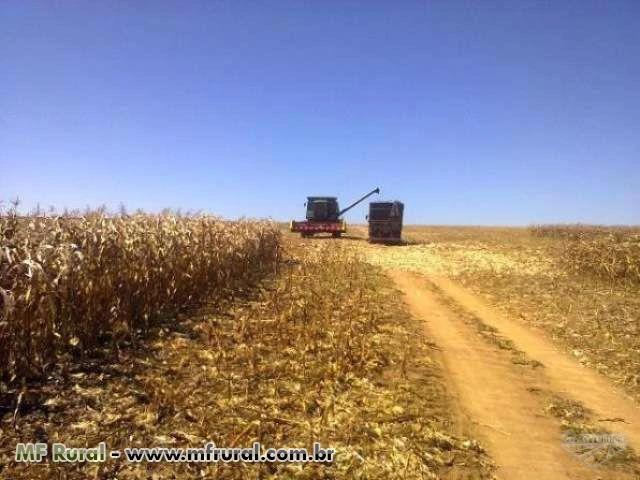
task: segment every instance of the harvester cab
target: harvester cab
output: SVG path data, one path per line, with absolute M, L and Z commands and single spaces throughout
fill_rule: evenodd
M 293 232 L 299 232 L 302 237 L 309 237 L 317 233 L 330 233 L 335 237 L 340 237 L 342 233 L 346 233 L 346 221 L 340 218 L 343 214 L 363 201 L 372 195 L 380 192 L 378 187 L 340 211 L 338 202 L 336 197 L 327 197 L 313 196 L 307 197 L 306 208 L 306 221 L 292 221 L 289 229 Z
M 339 206 L 336 197 L 307 197 L 306 208 L 307 206 L 306 215 L 306 221 L 338 221 Z

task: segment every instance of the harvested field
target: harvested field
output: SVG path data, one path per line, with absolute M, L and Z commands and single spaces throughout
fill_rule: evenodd
M 406 237 L 409 244 L 398 249 L 358 243 L 357 247 L 368 261 L 391 268 L 395 267 L 430 275 L 450 277 L 466 286 L 511 316 L 542 329 L 580 362 L 596 368 L 637 397 L 640 393 L 640 339 L 636 320 L 640 317 L 640 287 L 637 274 L 640 264 L 640 246 L 637 227 L 598 227 L 562 225 L 530 228 L 470 227 L 408 227 Z
M 276 235 L 271 238 L 282 254 L 276 258 L 268 254 L 261 274 L 245 278 L 222 292 L 212 289 L 192 304 L 182 305 L 178 312 L 149 317 L 134 341 L 111 343 L 110 339 L 92 345 L 90 356 L 81 343 L 46 369 L 49 376 L 17 385 L 8 378 L 3 385 L 4 414 L 1 419 L 0 474 L 13 479 L 48 478 L 249 478 L 261 477 L 330 478 L 492 478 L 493 465 L 480 444 L 462 428 L 452 410 L 445 378 L 432 355 L 433 344 L 405 309 L 398 291 L 380 269 L 359 260 L 346 250 L 320 244 L 289 242 L 282 245 Z M 313 440 L 336 450 L 336 461 L 331 465 L 295 463 L 140 463 L 117 461 L 95 464 L 16 464 L 12 459 L 17 441 L 63 442 L 70 446 L 92 446 L 105 439 L 112 450 L 128 447 L 201 447 L 209 440 L 220 446 L 243 447 L 258 441 L 264 446 L 310 448 Z M 226 250 L 246 266 L 258 263 L 246 260 L 242 232 L 251 246 L 251 233 L 264 231 L 256 224 L 232 224 L 230 238 L 235 238 L 237 251 Z M 14 297 L 21 296 L 15 285 L 10 292 Z M 109 220 L 101 219 L 99 225 L 109 225 Z M 149 218 L 136 220 L 146 226 Z
M 640 311 L 640 291 L 635 274 L 638 264 L 636 249 L 637 229 L 616 227 L 607 233 L 598 228 L 588 228 L 583 236 L 571 228 L 571 234 L 539 234 L 533 229 L 464 227 L 407 227 L 405 246 L 390 247 L 352 241 L 350 247 L 368 261 L 395 272 L 413 308 L 418 312 L 439 345 L 445 350 L 444 363 L 449 365 L 452 389 L 465 400 L 467 414 L 485 428 L 477 428 L 476 433 L 484 439 L 504 478 L 637 478 L 640 470 L 633 450 L 584 451 L 600 468 L 612 460 L 618 462 L 611 471 L 581 471 L 580 466 L 565 463 L 559 451 L 552 453 L 553 431 L 545 430 L 543 416 L 551 415 L 562 421 L 555 428 L 556 441 L 562 443 L 563 430 L 569 435 L 625 435 L 632 449 L 640 445 L 639 419 L 637 414 L 639 353 L 637 321 Z M 539 439 L 546 436 L 548 440 L 531 451 L 548 454 L 547 462 L 533 469 L 520 463 L 530 452 L 502 440 L 520 430 L 528 424 L 527 434 Z M 518 419 L 503 410 L 509 408 L 530 413 Z M 474 329 L 483 340 L 481 346 L 469 337 Z M 420 278 L 435 287 L 435 300 L 430 288 L 421 287 Z M 503 394 L 510 399 L 509 406 L 500 404 Z M 429 311 L 441 311 L 436 318 L 430 321 Z M 407 271 L 420 274 L 410 279 L 404 276 Z M 500 377 L 512 378 L 506 385 Z M 465 360 L 471 362 L 475 368 L 464 365 Z M 495 352 L 484 349 L 493 344 Z M 531 466 L 537 457 L 526 460 Z M 555 467 L 547 471 L 550 461 Z

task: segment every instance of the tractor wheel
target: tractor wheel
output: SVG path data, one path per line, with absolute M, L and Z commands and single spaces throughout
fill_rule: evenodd
M 340 238 L 341 236 L 341 232 L 334 232 L 333 234 L 332 232 L 332 237 L 335 238 Z
M 306 233 L 304 232 L 300 234 L 302 238 L 308 238 L 312 236 L 314 234 L 310 233 Z

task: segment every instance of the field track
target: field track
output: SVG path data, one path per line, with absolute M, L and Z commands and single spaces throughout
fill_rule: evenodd
M 531 357 L 539 361 L 546 367 L 540 380 L 546 384 L 553 390 L 567 397 L 584 403 L 601 419 L 621 419 L 625 421 L 616 421 L 615 430 L 620 431 L 637 449 L 640 444 L 640 410 L 629 396 L 592 370 L 583 366 L 554 347 L 544 336 L 542 332 L 537 332 L 511 321 L 498 313 L 459 286 L 445 278 L 437 278 L 433 280 L 443 291 L 466 309 L 481 318 L 483 322 L 496 328 L 502 334 L 513 341 L 517 347 Z
M 441 350 L 441 360 L 449 380 L 458 409 L 467 417 L 463 423 L 484 441 L 498 465 L 500 478 L 541 479 L 606 478 L 605 472 L 588 469 L 564 451 L 559 440 L 558 426 L 554 420 L 539 413 L 545 408 L 536 392 L 549 389 L 583 402 L 601 419 L 623 418 L 624 422 L 616 423 L 612 430 L 623 433 L 633 446 L 638 445 L 640 438 L 640 412 L 634 406 L 633 402 L 608 384 L 606 380 L 559 352 L 544 338 L 502 317 L 460 287 L 444 278 L 427 279 L 416 274 L 395 270 L 391 274 L 397 285 L 404 293 L 410 309 L 415 316 L 424 320 L 425 329 Z M 433 282 L 452 300 L 478 317 L 485 323 L 495 327 L 530 357 L 541 362 L 545 368 L 524 370 L 510 361 L 508 354 L 480 337 L 473 326 L 463 321 L 456 312 L 436 293 L 427 286 L 429 281 Z M 612 478 L 620 478 L 621 473 L 617 472 Z
M 426 336 L 432 339 L 439 350 L 438 358 L 452 397 L 450 409 L 465 434 L 479 439 L 498 466 L 497 477 L 504 479 L 600 479 L 639 478 L 630 472 L 581 462 L 562 445 L 563 429 L 559 423 L 571 424 L 570 412 L 555 415 L 550 407 L 555 398 L 584 409 L 592 431 L 623 434 L 628 445 L 637 452 L 640 447 L 640 410 L 631 395 L 592 368 L 582 364 L 565 349 L 553 343 L 546 332 L 498 310 L 484 299 L 464 287 L 448 273 L 455 264 L 448 258 L 439 254 L 442 250 L 422 250 L 425 254 L 416 255 L 413 249 L 422 247 L 387 247 L 367 244 L 365 228 L 355 226 L 352 230 L 356 235 L 349 242 L 354 250 L 370 261 L 383 267 L 403 294 L 410 312 L 423 322 Z M 481 250 L 481 255 L 491 257 L 491 250 Z

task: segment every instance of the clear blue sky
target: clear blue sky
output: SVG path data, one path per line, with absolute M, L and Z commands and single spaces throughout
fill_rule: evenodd
M 201 209 L 229 217 L 301 218 L 306 195 L 337 195 L 344 204 L 379 185 L 385 199 L 403 199 L 408 223 L 524 224 L 538 222 L 640 223 L 640 1 L 428 1 L 271 1 L 0 2 L 0 199 L 20 196 L 28 208 L 36 204 L 75 207 L 101 204 L 158 210 L 164 207 Z M 347 219 L 362 222 L 367 207 L 355 208 Z

